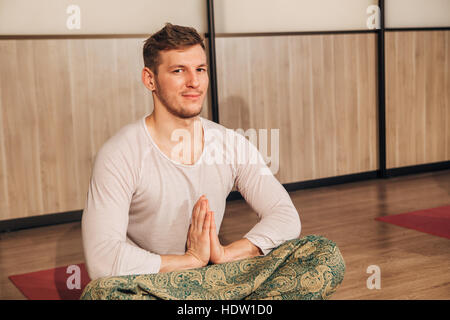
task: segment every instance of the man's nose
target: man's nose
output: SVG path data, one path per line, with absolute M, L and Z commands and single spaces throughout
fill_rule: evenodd
M 199 78 L 197 73 L 195 72 L 197 71 L 189 71 L 187 75 L 186 84 L 189 87 L 194 87 L 194 88 L 199 86 L 200 84 Z

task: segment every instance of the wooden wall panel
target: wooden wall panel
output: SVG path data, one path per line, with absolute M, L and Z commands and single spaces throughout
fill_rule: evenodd
M 123 126 L 136 120 L 154 109 L 151 93 L 141 82 L 141 72 L 143 67 L 142 48 L 144 38 L 119 38 L 79 39 L 46 39 L 0 40 L 0 220 L 79 210 L 84 208 L 93 160 L 97 151 L 105 141 Z M 208 118 L 210 113 L 208 100 L 203 107 L 202 116 Z
M 376 54 L 376 38 L 374 34 L 336 34 L 334 35 L 294 35 L 290 36 L 230 37 L 216 38 L 216 42 L 219 103 L 219 122 L 230 129 L 280 129 L 280 165 L 276 176 L 282 184 L 375 170 L 378 168 L 377 141 Z
M 450 160 L 450 78 L 449 74 L 450 66 L 450 31 L 410 31 L 406 32 L 386 32 L 386 125 L 387 147 L 387 168 L 393 168 L 437 162 Z

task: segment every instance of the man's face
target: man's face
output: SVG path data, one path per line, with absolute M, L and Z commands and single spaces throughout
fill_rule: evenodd
M 181 49 L 164 51 L 160 52 L 160 64 L 158 67 L 158 73 L 155 77 L 155 83 L 156 87 L 155 92 L 157 98 L 166 108 L 170 113 L 181 118 L 189 118 L 197 116 L 201 112 L 202 106 L 208 87 L 209 81 L 207 67 L 206 55 L 203 49 L 199 44 L 193 46 Z

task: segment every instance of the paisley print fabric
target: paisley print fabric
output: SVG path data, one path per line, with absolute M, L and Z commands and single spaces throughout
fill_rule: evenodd
M 165 273 L 104 277 L 90 282 L 84 290 L 81 298 L 86 300 L 95 299 L 107 300 L 112 299 L 135 299 L 200 300 L 239 300 L 244 299 L 254 300 L 277 299 L 283 300 L 312 299 L 327 299 L 334 293 L 343 280 L 345 271 L 345 263 L 339 250 L 334 242 L 324 237 L 316 235 L 311 235 L 288 241 L 273 250 L 265 256 L 245 259 L 223 264 L 209 265 L 201 268 Z

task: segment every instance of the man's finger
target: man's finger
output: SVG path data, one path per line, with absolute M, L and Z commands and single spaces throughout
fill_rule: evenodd
M 217 234 L 216 229 L 215 223 L 214 212 L 212 211 L 210 211 L 211 218 L 210 231 L 210 238 L 211 250 L 215 250 L 221 246 L 220 241 Z
M 207 211 L 207 213 L 206 213 L 204 222 L 203 227 L 203 233 L 208 233 L 210 229 L 211 221 L 211 212 Z
M 213 211 L 210 211 L 211 215 L 210 232 L 211 236 L 213 236 L 217 237 L 216 227 L 215 220 L 215 215 Z
M 202 232 L 206 213 L 206 204 L 204 200 L 201 203 L 200 210 L 196 219 L 196 231 L 200 233 Z
M 197 220 L 198 220 L 197 218 L 200 212 L 201 206 L 202 200 L 201 202 L 202 197 L 201 197 L 194 206 L 192 215 L 191 219 L 191 223 L 193 230 L 196 230 L 198 226 Z

